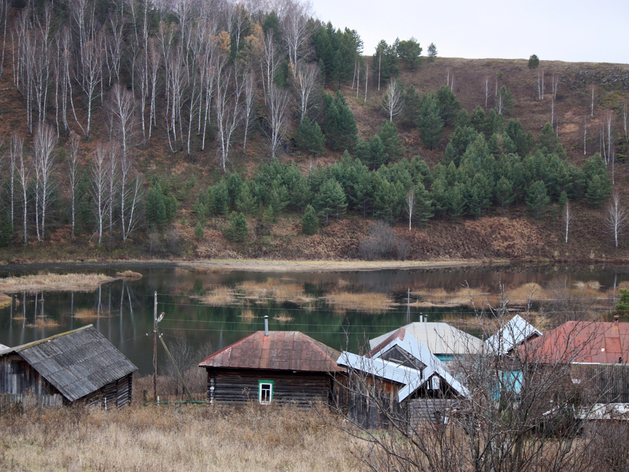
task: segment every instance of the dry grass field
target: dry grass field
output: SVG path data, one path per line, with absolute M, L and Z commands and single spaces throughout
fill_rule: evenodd
M 321 414 L 289 408 L 263 407 L 253 404 L 236 410 L 202 406 L 144 406 L 136 404 L 122 411 L 87 410 L 76 408 L 49 410 L 6 408 L 0 411 L 0 470 L 27 471 L 179 471 L 359 471 L 362 465 L 347 451 L 353 446 L 351 437 L 327 423 L 330 414 L 323 408 Z

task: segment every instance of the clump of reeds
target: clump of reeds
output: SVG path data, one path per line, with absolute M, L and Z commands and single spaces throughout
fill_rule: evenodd
M 93 291 L 103 284 L 114 281 L 116 279 L 100 274 L 39 274 L 17 277 L 9 277 L 0 279 L 0 292 L 11 293 L 22 292 L 33 293 L 45 291 L 82 291 L 86 292 Z
M 394 301 L 387 295 L 379 293 L 364 293 L 340 292 L 329 293 L 325 298 L 326 303 L 332 307 L 336 311 L 340 312 L 353 311 L 357 311 L 369 313 L 381 313 L 391 309 L 394 305 Z
M 506 292 L 506 296 L 510 303 L 515 304 L 525 305 L 530 302 L 544 300 L 548 298 L 548 296 L 544 289 L 538 283 L 527 283 Z
M 257 317 L 253 311 L 254 310 L 248 309 L 243 309 L 240 314 L 239 317 L 245 321 L 250 322 L 257 318 Z
M 98 318 L 99 316 L 96 309 L 92 308 L 78 308 L 74 313 L 74 317 L 78 319 L 89 320 Z
M 285 312 L 281 312 L 279 313 L 273 317 L 273 319 L 281 323 L 285 323 L 293 321 L 294 318 L 292 316 Z
M 443 289 L 434 289 L 424 290 L 418 293 L 413 293 L 421 298 L 418 302 L 411 303 L 411 306 L 426 307 L 438 306 L 443 307 L 472 306 L 479 310 L 497 306 L 500 302 L 499 295 L 490 293 L 487 291 L 476 288 L 462 288 L 455 292 L 448 292 Z
M 202 303 L 212 306 L 227 306 L 235 304 L 237 302 L 237 298 L 235 292 L 227 287 L 218 287 L 201 298 Z
M 11 304 L 12 300 L 11 296 L 7 295 L 3 293 L 0 293 L 0 309 L 8 306 Z
M 266 282 L 246 281 L 238 285 L 238 289 L 243 292 L 245 297 L 250 301 L 256 303 L 264 303 L 273 302 L 281 304 L 285 302 L 300 303 L 307 303 L 310 299 L 305 298 L 303 284 L 288 283 L 280 279 L 274 279 L 270 278 Z
M 125 279 L 130 280 L 135 280 L 140 279 L 144 276 L 140 273 L 129 270 L 128 270 L 120 272 L 116 272 L 116 277 Z
M 59 322 L 53 319 L 46 317 L 40 318 L 42 317 L 38 317 L 33 324 L 29 324 L 26 326 L 31 327 L 33 327 L 41 329 L 42 328 L 54 328 L 59 326 L 60 324 Z

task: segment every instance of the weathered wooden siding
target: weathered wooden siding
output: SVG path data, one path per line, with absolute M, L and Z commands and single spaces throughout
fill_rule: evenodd
M 301 406 L 308 406 L 317 402 L 330 402 L 333 388 L 333 379 L 332 375 L 325 373 L 249 370 L 231 369 L 207 369 L 208 375 L 208 403 L 233 404 L 240 404 L 252 401 L 258 402 L 258 381 L 263 380 L 273 381 L 273 403 L 291 403 Z
M 46 406 L 61 406 L 63 403 L 63 397 L 59 392 L 25 361 L 17 355 L 0 356 L 0 393 L 5 401 L 22 402 L 29 405 Z
M 591 400 L 597 403 L 629 403 L 629 365 L 625 364 L 576 364 L 571 367 L 571 378 L 579 381 L 589 394 Z
M 450 416 L 453 410 L 460 404 L 460 400 L 440 398 L 417 398 L 408 400 L 404 402 L 405 407 L 408 413 L 408 418 L 411 428 L 416 429 L 418 425 L 429 422 L 440 423 Z

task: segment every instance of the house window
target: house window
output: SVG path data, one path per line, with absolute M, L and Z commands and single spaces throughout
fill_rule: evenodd
M 259 380 L 259 402 L 262 404 L 271 404 L 273 397 L 273 386 L 274 382 L 266 380 Z

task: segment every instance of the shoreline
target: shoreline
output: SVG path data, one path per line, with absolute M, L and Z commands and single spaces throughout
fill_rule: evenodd
M 514 261 L 506 260 L 462 260 L 416 261 L 374 261 L 352 260 L 284 260 L 260 259 L 222 259 L 200 260 L 165 260 L 159 259 L 139 260 L 101 260 L 79 261 L 21 261 L 17 263 L 6 263 L 0 264 L 0 270 L 5 269 L 26 270 L 30 267 L 36 266 L 50 270 L 76 268 L 125 268 L 150 267 L 177 268 L 195 270 L 236 272 L 240 271 L 257 272 L 287 272 L 291 273 L 308 272 L 346 272 L 392 270 L 445 269 L 464 267 L 499 266 L 511 265 Z
M 176 260 L 170 259 L 127 259 L 95 260 L 46 261 L 38 260 L 22 260 L 14 262 L 0 262 L 0 271 L 27 271 L 36 266 L 41 270 L 69 270 L 73 268 L 116 269 L 126 269 L 147 267 L 154 268 L 176 268 L 194 270 L 236 272 L 240 271 L 255 272 L 283 272 L 292 273 L 315 272 L 323 273 L 340 272 L 364 272 L 384 270 L 429 270 L 452 269 L 470 267 L 494 267 L 524 265 L 570 264 L 605 265 L 629 265 L 629 261 L 624 259 L 568 260 L 528 259 L 523 260 L 497 259 L 466 259 L 390 261 L 340 260 L 285 260 L 263 259 L 199 259 L 195 260 L 185 259 Z

